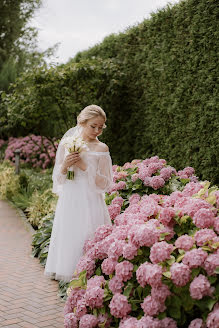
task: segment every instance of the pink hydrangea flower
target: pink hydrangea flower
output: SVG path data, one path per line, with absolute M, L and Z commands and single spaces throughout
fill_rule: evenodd
M 124 318 L 120 321 L 119 328 L 137 328 L 137 326 L 138 320 L 136 318 L 132 317 L 126 317 L 128 318 Z
M 98 276 L 96 275 L 87 280 L 87 290 L 90 289 L 94 288 L 95 287 L 101 287 L 105 285 L 105 280 L 103 276 Z
M 193 281 L 191 282 L 189 290 L 190 290 L 190 294 L 193 299 L 197 299 L 199 300 L 203 298 L 205 296 L 212 296 L 212 292 L 214 291 L 214 287 L 212 288 L 209 281 L 204 275 L 200 274 L 199 276 L 195 277 Z
M 190 182 L 185 186 L 185 187 L 183 191 L 182 192 L 183 196 L 191 196 L 199 192 L 203 187 L 200 183 Z
M 95 243 L 104 239 L 109 235 L 112 233 L 113 227 L 112 225 L 108 224 L 104 225 L 102 225 L 97 228 L 94 234 L 94 238 L 93 242 Z
M 104 290 L 101 288 L 97 286 L 95 286 L 95 287 L 87 289 L 85 295 L 85 297 L 86 305 L 92 308 L 101 308 L 103 305 Z
M 114 293 L 112 294 L 121 293 L 122 291 L 123 286 L 124 288 L 124 284 L 122 280 L 118 276 L 114 276 L 109 282 L 109 289 Z
M 198 249 L 193 249 L 187 252 L 186 253 L 182 260 L 183 264 L 189 265 L 190 269 L 196 268 L 203 265 L 208 255 L 207 253 L 200 248 Z
M 139 202 L 141 198 L 139 194 L 136 193 L 132 194 L 129 198 L 129 203 L 131 204 L 135 204 Z
M 145 298 L 143 303 L 141 303 L 141 307 L 146 315 L 152 316 L 156 316 L 159 312 L 163 312 L 166 308 L 165 304 L 163 303 L 158 302 L 149 295 Z
M 191 271 L 190 270 L 189 266 L 185 264 L 181 263 L 173 263 L 171 267 L 170 268 L 171 275 L 171 279 L 177 287 L 178 286 L 184 286 L 189 282 L 190 278 Z
M 122 261 L 116 265 L 115 270 L 116 276 L 120 279 L 125 282 L 132 278 L 133 272 L 133 264 L 128 261 Z
M 213 311 L 209 313 L 207 318 L 206 323 L 208 328 L 214 328 L 218 327 L 219 317 L 219 303 L 216 303 L 213 309 Z
M 219 252 L 213 254 L 211 254 L 207 257 L 204 263 L 204 268 L 209 276 L 211 276 L 215 274 L 215 270 L 218 266 L 219 268 Z
M 139 284 L 143 287 L 144 287 L 148 284 L 153 287 L 156 287 L 161 286 L 162 282 L 161 283 L 162 275 L 162 268 L 160 265 L 148 263 L 149 262 L 144 262 L 146 263 L 141 264 L 137 270 L 136 273 L 136 277 Z
M 108 206 L 108 208 L 109 214 L 111 219 L 113 220 L 115 219 L 117 215 L 119 215 L 121 210 L 121 206 L 117 204 L 112 204 Z
M 117 204 L 121 207 L 123 205 L 124 199 L 121 197 L 117 197 L 119 196 L 115 197 L 112 201 L 112 204 Z
M 202 246 L 208 242 L 213 240 L 217 236 L 213 230 L 212 229 L 208 229 L 204 228 L 206 229 L 202 229 L 196 232 L 194 237 L 195 237 L 196 244 L 199 246 Z
M 159 319 L 151 317 L 152 316 L 145 316 L 147 315 L 144 316 L 138 321 L 137 328 L 143 328 L 147 327 L 154 328 L 163 328 L 161 324 L 161 321 Z
M 177 325 L 176 321 L 171 318 L 167 317 L 161 320 L 161 327 L 164 328 L 177 328 Z
M 177 240 L 175 242 L 175 246 L 180 249 L 184 249 L 182 250 L 188 251 L 193 247 L 194 243 L 194 239 L 191 237 L 185 234 L 186 235 L 183 235 L 177 238 Z
M 162 177 L 158 176 L 153 176 L 150 181 L 150 186 L 155 190 L 162 188 L 165 184 L 165 180 Z
M 75 315 L 76 314 L 70 313 L 69 313 L 65 315 L 64 320 L 64 327 L 67 328 L 77 328 L 78 326 L 78 321 Z
M 168 286 L 164 284 L 161 285 L 157 287 L 152 287 L 151 292 L 151 294 L 152 298 L 156 300 L 157 302 L 164 303 L 167 297 L 171 295 L 171 293 Z
M 95 261 L 92 259 L 91 259 L 85 255 L 81 257 L 76 267 L 76 270 L 77 274 L 85 270 L 87 271 L 87 278 L 90 278 L 94 272 L 95 270 Z
M 81 317 L 79 324 L 79 328 L 94 328 L 96 327 L 98 323 L 98 318 L 93 315 L 89 314 L 85 314 L 85 315 Z
M 161 241 L 163 242 L 157 242 L 151 247 L 150 254 L 150 258 L 151 262 L 155 264 L 155 263 L 159 263 L 164 261 L 171 258 L 170 257 L 170 256 L 173 250 L 173 245 L 171 244 L 169 244 L 165 241 Z
M 121 318 L 126 317 L 129 312 L 131 312 L 131 306 L 128 302 L 127 297 L 118 293 L 116 293 L 111 300 L 109 306 L 111 315 L 117 318 Z
M 123 257 L 129 260 L 131 260 L 136 256 L 137 256 L 138 247 L 137 247 L 133 244 L 129 242 L 130 243 L 126 243 L 123 248 Z
M 133 245 L 134 244 L 137 247 L 145 246 L 149 247 L 153 245 L 156 241 L 158 241 L 159 236 L 159 232 L 156 230 L 157 229 L 146 224 L 137 224 L 139 225 L 134 225 L 131 227 L 128 235 L 129 239 Z
M 138 173 L 134 173 L 131 177 L 132 182 L 135 183 L 138 178 L 139 180 L 139 174 Z
M 87 310 L 86 303 L 85 299 L 82 299 L 77 302 L 77 306 L 75 311 L 75 315 L 78 320 L 84 315 L 87 314 Z
M 164 207 L 166 208 L 162 208 L 160 212 L 159 219 L 159 220 L 162 224 L 166 225 L 170 224 L 171 221 L 174 217 L 175 216 L 175 212 L 174 208 L 170 207 Z
M 74 309 L 77 305 L 78 301 L 79 301 L 84 298 L 85 290 L 83 289 L 76 288 L 72 289 L 66 301 L 64 308 L 64 314 L 70 313 L 74 311 Z
M 193 218 L 193 221 L 195 225 L 199 228 L 208 228 L 213 226 L 214 225 L 214 221 L 215 217 L 212 211 L 208 209 L 202 208 L 196 212 Z
M 165 167 L 160 170 L 160 175 L 165 181 L 169 180 L 172 174 L 172 173 L 176 173 L 175 169 L 171 167 Z
M 108 250 L 108 257 L 115 260 L 118 260 L 119 256 L 121 256 L 123 252 L 123 248 L 125 244 L 125 241 L 121 240 L 115 240 L 110 246 Z
M 113 274 L 115 270 L 115 267 L 118 262 L 115 260 L 111 258 L 107 258 L 106 260 L 105 258 L 101 265 L 102 272 L 107 275 Z
M 203 320 L 199 318 L 195 319 L 190 322 L 190 324 L 188 328 L 203 328 L 205 327 L 204 324 Z

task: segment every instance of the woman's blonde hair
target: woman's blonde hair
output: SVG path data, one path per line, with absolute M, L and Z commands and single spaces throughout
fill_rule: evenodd
M 77 123 L 81 125 L 87 122 L 88 120 L 98 116 L 101 116 L 104 120 L 105 123 L 106 121 L 106 115 L 104 111 L 100 106 L 94 105 L 89 105 L 82 110 L 77 117 Z M 104 124 L 103 128 L 105 128 L 107 126 Z

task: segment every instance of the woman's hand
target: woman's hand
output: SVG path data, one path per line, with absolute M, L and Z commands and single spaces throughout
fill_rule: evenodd
M 78 152 L 75 152 L 68 154 L 65 159 L 63 163 L 63 171 L 65 171 L 70 167 L 73 165 L 75 165 L 80 159 L 80 154 Z

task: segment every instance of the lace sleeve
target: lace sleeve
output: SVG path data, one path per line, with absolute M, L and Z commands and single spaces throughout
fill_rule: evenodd
M 58 195 L 60 195 L 64 182 L 65 184 L 66 179 L 66 175 L 63 175 L 61 172 L 61 168 L 66 155 L 65 150 L 65 148 L 63 144 L 63 139 L 64 141 L 65 137 L 74 136 L 78 136 L 80 132 L 80 128 L 77 126 L 68 130 L 63 136 L 58 146 L 58 148 L 56 154 L 55 163 L 52 175 L 53 185 L 52 192 Z
M 99 193 L 103 193 L 107 191 L 110 187 L 112 183 L 113 179 L 112 166 L 112 161 L 109 152 L 103 152 L 99 157 L 97 167 L 95 166 L 93 161 L 89 161 L 88 166 L 86 170 L 88 174 L 88 179 L 89 183 L 93 190 Z

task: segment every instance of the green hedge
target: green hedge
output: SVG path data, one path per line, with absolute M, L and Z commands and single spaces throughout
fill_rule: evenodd
M 114 163 L 120 164 L 135 158 L 141 158 L 157 155 L 164 158 L 171 164 L 178 169 L 188 166 L 193 166 L 200 178 L 210 180 L 214 183 L 219 183 L 219 117 L 217 105 L 217 92 L 219 33 L 217 20 L 218 8 L 218 0 L 186 0 L 173 6 L 169 5 L 155 13 L 151 14 L 151 18 L 117 35 L 111 35 L 103 40 L 103 42 L 83 52 L 78 53 L 68 64 L 52 69 L 48 72 L 38 72 L 37 79 L 33 77 L 34 83 L 34 88 L 25 93 L 25 112 L 23 108 L 23 99 L 21 90 L 16 94 L 19 83 L 15 86 L 11 95 L 6 95 L 3 104 L 7 109 L 7 115 L 5 119 L 9 124 L 5 124 L 11 132 L 19 121 L 26 122 L 25 132 L 27 127 L 31 130 L 36 127 L 36 120 L 41 110 L 42 116 L 41 122 L 46 122 L 46 131 L 51 134 L 61 134 L 65 130 L 65 126 L 73 125 L 75 117 L 81 108 L 90 103 L 97 103 L 105 109 L 108 117 L 107 123 L 108 127 L 104 133 L 104 139 L 110 148 Z M 29 110 L 34 103 L 33 120 L 28 122 Z M 20 115 L 19 107 L 23 110 L 23 115 Z M 63 114 L 67 118 L 64 124 Z M 57 104 L 57 98 L 62 105 Z M 38 124 L 38 131 L 42 125 Z

